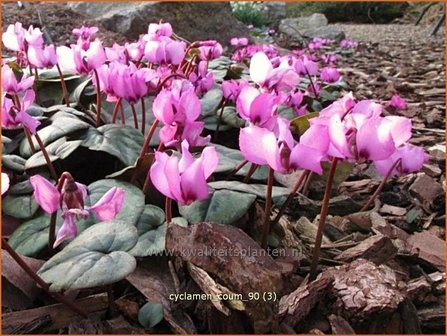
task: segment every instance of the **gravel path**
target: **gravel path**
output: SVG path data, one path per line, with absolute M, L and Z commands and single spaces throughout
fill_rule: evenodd
M 431 42 L 435 41 L 441 43 L 445 42 L 445 32 L 442 27 L 434 38 L 429 35 L 435 26 L 418 26 L 407 24 L 388 24 L 384 25 L 364 24 L 363 25 L 357 24 L 334 24 L 329 26 L 336 27 L 345 31 L 347 38 L 349 38 L 365 42 L 386 42 L 386 43 L 405 40 L 410 43 L 413 42 Z

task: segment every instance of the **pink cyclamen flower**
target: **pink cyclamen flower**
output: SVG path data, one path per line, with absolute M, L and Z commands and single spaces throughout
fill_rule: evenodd
M 344 49 L 350 49 L 348 48 L 356 49 L 358 46 L 358 42 L 355 41 L 350 39 L 343 39 L 340 43 L 340 47 Z
M 296 144 L 291 133 L 288 120 L 278 117 L 277 122 L 277 126 L 273 131 L 253 125 L 240 130 L 239 144 L 241 151 L 245 159 L 256 164 L 263 165 L 267 164 L 278 173 L 286 174 L 298 168 L 305 168 L 322 175 L 321 161 L 325 153 L 321 151 L 317 148 L 301 144 Z
M 72 33 L 76 36 L 78 36 L 77 45 L 79 45 L 84 51 L 88 50 L 90 46 L 90 42 L 91 38 L 94 34 L 98 32 L 98 27 L 93 26 L 91 27 L 82 26 L 81 28 L 77 28 L 73 29 Z
M 225 99 L 235 102 L 237 99 L 240 93 L 243 88 L 249 85 L 247 81 L 245 80 L 235 81 L 237 80 L 226 80 L 222 82 L 222 92 Z
M 54 45 L 50 45 L 43 47 L 38 47 L 30 46 L 27 54 L 29 63 L 35 67 L 40 68 L 51 68 L 57 64 L 57 59 L 56 50 Z
M 212 40 L 208 41 L 202 41 L 200 46 L 198 48 L 199 52 L 199 56 L 202 61 L 207 61 L 218 58 L 222 55 L 223 51 L 222 45 L 216 41 Z
M 276 117 L 275 112 L 279 102 L 279 97 L 273 94 L 267 93 L 261 93 L 256 89 L 250 86 L 242 88 L 236 102 L 236 109 L 241 118 L 250 122 L 251 124 L 270 129 L 271 130 L 276 124 Z
M 107 59 L 105 51 L 101 41 L 98 39 L 90 43 L 89 47 L 86 51 L 79 45 L 71 45 L 71 48 L 64 46 L 57 47 L 56 51 L 58 58 L 58 62 L 62 69 L 81 74 L 88 74 L 102 65 Z
M 10 185 L 10 181 L 9 176 L 5 173 L 1 173 L 1 195 L 3 195 L 8 190 Z
M 10 94 L 15 95 L 28 89 L 33 86 L 34 82 L 34 76 L 28 77 L 22 76 L 21 80 L 18 82 L 13 70 L 5 63 L 2 67 L 1 75 L 2 85 L 2 89 L 3 93 L 7 93 Z
M 1 117 L 2 127 L 9 128 L 14 128 L 22 125 L 28 129 L 32 134 L 35 134 L 38 126 L 40 125 L 40 122 L 26 112 L 26 111 L 34 101 L 35 97 L 35 94 L 33 90 L 27 90 L 24 95 L 21 103 L 19 108 L 15 105 L 13 101 L 7 97 L 2 97 L 2 104 Z
M 214 147 L 206 147 L 203 151 L 200 157 L 195 159 L 189 151 L 189 143 L 185 140 L 181 143 L 182 151 L 182 155 L 180 159 L 174 155 L 170 156 L 163 152 L 155 152 L 155 163 L 150 167 L 150 175 L 152 182 L 159 192 L 183 205 L 188 205 L 198 200 L 202 200 L 208 198 L 208 189 L 207 180 L 218 166 L 219 159 Z
M 200 136 L 204 126 L 203 122 L 197 120 L 201 112 L 201 105 L 196 93 L 194 87 L 189 81 L 179 80 L 174 80 L 170 90 L 164 89 L 158 94 L 154 101 L 152 109 L 155 117 L 164 124 L 159 133 L 160 140 L 166 147 L 177 146 L 179 147 L 182 141 L 186 139 L 191 146 L 202 146 L 208 144 L 210 136 L 204 138 Z
M 120 188 L 114 187 L 107 191 L 92 207 L 85 207 L 84 203 L 87 196 L 87 191 L 86 186 L 75 182 L 70 174 L 66 173 L 66 178 L 63 184 L 61 192 L 49 181 L 40 175 L 35 175 L 30 178 L 30 182 L 34 189 L 33 195 L 36 201 L 46 213 L 52 214 L 61 209 L 62 211 L 63 223 L 57 234 L 54 247 L 58 246 L 61 242 L 77 235 L 77 228 L 74 219 L 87 218 L 89 211 L 93 212 L 98 219 L 105 221 L 115 218 L 121 209 L 124 201 L 125 192 Z
M 407 107 L 406 101 L 404 99 L 397 95 L 393 95 L 390 101 L 389 105 L 394 108 L 400 110 L 405 110 Z
M 173 33 L 173 31 L 172 27 L 170 23 L 163 23 L 159 24 L 151 23 L 148 27 L 148 34 L 144 38 L 148 41 L 156 41 L 163 37 L 171 37 Z
M 258 52 L 252 56 L 250 63 L 250 77 L 255 83 L 266 89 L 273 89 L 281 91 L 287 91 L 295 88 L 299 81 L 299 76 L 289 64 L 287 60 L 281 62 L 278 67 L 274 68 L 272 62 L 264 52 Z
M 337 69 L 332 67 L 325 67 L 327 68 L 323 68 L 321 72 L 320 77 L 324 82 L 329 83 L 333 83 L 337 82 L 340 78 L 341 76 Z
M 13 24 L 9 25 L 6 31 L 2 35 L 2 41 L 6 48 L 12 51 L 21 52 L 25 52 L 25 30 L 20 22 L 16 22 L 13 26 Z
M 335 54 L 325 54 L 321 56 L 322 61 L 326 64 L 330 65 L 331 64 L 335 64 L 337 61 L 337 55 Z
M 307 75 L 312 76 L 317 75 L 318 71 L 318 64 L 310 59 L 308 56 L 304 55 L 301 58 L 295 61 L 294 66 L 296 72 L 301 75 Z
M 235 47 L 240 47 L 247 46 L 249 41 L 248 42 L 248 38 L 244 37 L 239 38 L 235 37 L 230 40 L 230 44 Z
M 189 77 L 189 81 L 193 83 L 196 89 L 195 91 L 198 96 L 200 96 L 209 91 L 213 87 L 215 82 L 214 78 L 214 74 L 212 72 L 208 72 L 208 61 L 200 61 L 197 68 L 197 73 L 191 73 Z
M 182 41 L 175 41 L 169 38 L 163 38 L 162 40 L 156 41 L 148 41 L 145 46 L 144 54 L 148 62 L 158 64 L 169 64 L 178 65 L 183 59 L 186 47 L 186 44 Z
M 379 160 L 374 162 L 378 172 L 382 175 L 385 176 L 396 162 L 400 160 L 391 173 L 391 176 L 396 175 L 402 176 L 410 173 L 418 171 L 422 168 L 423 164 L 429 160 L 429 157 L 422 147 L 415 146 L 410 144 L 405 144 L 400 147 L 388 158 L 384 160 Z

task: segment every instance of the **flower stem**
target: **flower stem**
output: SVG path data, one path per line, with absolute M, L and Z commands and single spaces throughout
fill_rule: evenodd
M 136 106 L 132 103 L 130 103 L 132 113 L 134 121 L 134 126 L 137 130 L 139 129 L 137 115 L 135 107 Z
M 223 111 L 227 103 L 227 99 L 223 98 L 221 104 L 221 108 L 219 112 L 218 117 L 217 124 L 213 139 L 213 141 L 215 144 L 218 138 L 219 131 L 222 120 Z
M 122 101 L 120 99 L 119 104 L 120 113 L 121 121 L 122 125 L 126 125 L 124 110 L 122 105 Z
M 100 127 L 99 126 L 101 122 L 101 97 L 100 82 L 98 74 L 96 69 L 92 70 L 94 71 L 96 82 L 97 95 L 96 96 L 96 107 L 97 111 L 96 122 L 96 127 Z
M 63 92 L 64 100 L 67 107 L 69 107 L 69 100 L 68 91 L 67 89 L 65 80 L 62 72 L 59 65 L 57 63 L 56 65 L 61 81 L 61 85 Z
M 230 179 L 231 178 L 239 171 L 249 162 L 248 160 L 244 160 L 227 175 L 226 180 Z
M 270 229 L 270 219 L 271 209 L 272 197 L 272 193 L 274 174 L 274 170 L 271 168 L 269 168 L 268 182 L 267 187 L 266 196 L 265 211 L 265 215 L 263 225 L 263 230 L 261 238 L 261 246 L 262 248 L 266 248 L 267 244 L 267 240 Z
M 118 113 L 121 101 L 122 98 L 118 98 L 118 99 L 115 104 L 114 108 L 112 112 L 112 123 L 116 123 Z
M 141 104 L 142 122 L 142 132 L 143 136 L 145 134 L 146 122 L 146 111 L 144 98 L 142 97 L 140 100 Z
M 58 177 L 55 169 L 51 161 L 48 153 L 45 147 L 45 146 L 37 132 L 34 135 L 38 143 L 46 162 L 52 178 L 57 181 Z
M 308 195 L 308 193 L 311 181 L 312 181 L 314 174 L 313 172 L 310 172 L 303 187 L 302 194 L 306 196 Z
M 143 157 L 146 153 L 150 144 L 150 142 L 155 132 L 159 122 L 158 119 L 154 119 L 148 134 L 145 139 L 145 141 L 142 147 L 138 157 L 135 165 L 137 164 L 138 160 L 142 159 Z M 132 182 L 133 184 L 136 179 L 137 170 L 135 169 L 131 179 L 131 184 Z
M 49 234 L 48 247 L 51 253 L 53 250 L 53 246 L 55 242 L 56 232 L 56 227 L 57 211 L 53 213 L 52 212 L 50 219 L 49 230 Z
M 3 237 L 2 240 L 2 246 L 11 256 L 22 269 L 48 294 L 58 301 L 64 304 L 72 310 L 81 316 L 87 319 L 87 314 L 76 306 L 62 295 L 58 293 L 50 292 L 49 285 L 38 275 L 37 275 L 35 271 L 31 269 L 21 257 L 9 244 Z
M 382 190 L 390 176 L 393 171 L 398 165 L 401 161 L 401 159 L 399 159 L 395 161 L 395 162 L 388 171 L 378 187 L 377 188 L 374 193 L 369 199 L 365 205 L 359 210 L 361 211 L 366 211 L 374 201 Z
M 304 170 L 306 171 L 303 171 L 300 177 L 295 184 L 293 188 L 285 202 L 282 205 L 278 213 L 273 221 L 273 226 L 277 223 L 284 213 L 286 209 L 289 205 L 293 199 L 295 195 L 305 179 L 309 174 L 309 170 Z
M 24 128 L 24 132 L 30 147 L 33 154 L 35 154 L 37 151 L 32 140 L 30 132 L 25 126 Z
M 172 200 L 168 197 L 166 197 L 165 202 L 165 213 L 166 221 L 168 224 L 172 222 Z
M 248 183 L 250 180 L 252 176 L 255 172 L 259 166 L 256 164 L 252 163 L 250 168 L 243 182 L 246 183 Z
M 316 99 L 319 100 L 319 95 L 316 90 L 316 86 L 315 86 L 310 74 L 309 73 L 307 69 L 306 68 L 306 73 L 309 79 Z
M 323 233 L 324 232 L 325 222 L 328 213 L 328 209 L 331 191 L 332 186 L 337 164 L 338 162 L 338 158 L 333 158 L 327 181 L 321 209 L 320 214 L 318 226 L 313 253 L 312 261 L 310 271 L 310 280 L 315 280 L 316 274 L 320 253 Z

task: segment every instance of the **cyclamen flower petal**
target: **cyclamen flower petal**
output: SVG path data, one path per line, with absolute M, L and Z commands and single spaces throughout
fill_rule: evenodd
M 323 170 L 321 166 L 321 162 L 325 156 L 324 153 L 314 148 L 298 143 L 293 149 L 290 155 L 290 163 L 291 167 L 295 169 L 300 168 L 309 170 L 314 172 L 322 176 Z
M 30 178 L 30 182 L 33 187 L 34 191 L 33 195 L 36 201 L 44 211 L 50 214 L 54 213 L 59 209 L 61 196 L 58 190 L 53 184 L 43 177 L 39 175 L 35 175 Z
M 423 164 L 429 160 L 429 157 L 422 147 L 415 146 L 410 144 L 406 144 L 396 149 L 396 150 L 390 157 L 384 160 L 380 160 L 374 161 L 377 171 L 383 176 L 385 176 L 398 159 L 402 162 L 395 167 L 391 173 L 391 176 L 396 175 L 403 175 L 414 172 L 418 171 L 422 168 Z
M 30 88 L 34 83 L 34 76 L 26 77 L 23 75 L 19 83 L 12 69 L 6 64 L 2 66 L 2 88 L 3 92 L 11 94 L 16 94 L 20 92 L 24 91 Z
M 218 163 L 218 157 L 214 148 L 206 148 L 198 159 L 194 159 L 189 151 L 189 146 L 187 141 L 182 141 L 182 158 L 180 159 L 174 155 L 170 156 L 165 153 L 155 152 L 156 159 L 150 170 L 150 176 L 153 183 L 157 190 L 167 197 L 171 198 L 183 205 L 207 198 L 208 194 L 208 188 L 206 180 L 216 168 Z
M 9 176 L 5 173 L 1 173 L 1 195 L 2 195 L 8 190 L 10 185 L 10 181 Z
M 341 76 L 337 69 L 335 68 L 329 67 L 325 67 L 327 68 L 322 69 L 320 76 L 323 81 L 329 83 L 333 83 L 337 82 L 340 78 Z
M 411 119 L 403 117 L 395 116 L 388 116 L 384 119 L 390 121 L 390 131 L 396 147 L 400 146 L 407 142 L 411 138 L 412 132 L 412 123 Z
M 74 221 L 74 214 L 69 212 L 67 212 L 62 215 L 64 219 L 62 226 L 60 228 L 57 233 L 55 243 L 54 242 L 53 248 L 59 246 L 62 242 L 71 238 L 74 238 L 77 234 L 77 227 Z
M 104 221 L 114 219 L 120 211 L 123 205 L 125 194 L 123 189 L 117 187 L 113 187 L 100 198 L 97 203 L 96 203 L 88 209 L 95 214 L 97 218 Z
M 250 64 L 250 68 L 249 70 L 251 79 L 257 84 L 262 85 L 267 79 L 269 74 L 274 69 L 269 59 L 265 53 L 261 52 L 256 52 L 251 59 Z
M 263 146 L 260 145 L 265 137 L 271 133 L 269 130 L 257 126 L 251 125 L 253 126 L 246 127 L 240 130 L 239 141 L 239 145 L 241 152 L 246 160 L 259 165 L 263 165 L 267 164 L 267 160 L 266 160 Z
M 20 52 L 21 51 L 25 51 L 25 30 L 20 22 L 17 22 L 13 25 L 9 25 L 6 31 L 2 35 L 2 41 L 6 48 L 12 51 Z
M 395 108 L 399 110 L 403 110 L 406 109 L 407 106 L 406 101 L 399 96 L 397 95 L 393 95 L 390 101 L 390 106 Z
M 356 137 L 356 144 L 359 157 L 371 160 L 382 160 L 387 158 L 395 151 L 396 147 L 390 130 L 391 122 L 383 118 L 378 117 L 374 117 L 365 121 L 362 127 L 358 131 Z

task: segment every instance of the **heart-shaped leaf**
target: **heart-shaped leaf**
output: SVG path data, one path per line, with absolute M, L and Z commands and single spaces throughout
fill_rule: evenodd
M 139 236 L 138 241 L 134 247 L 128 252 L 135 257 L 144 257 L 163 252 L 165 248 L 165 239 L 167 224 L 165 221 L 165 215 L 163 210 L 153 205 L 146 205 L 136 225 Z M 181 217 L 176 217 L 171 220 L 178 225 L 184 226 L 188 225 L 187 221 Z
M 66 137 L 62 137 L 45 147 L 48 153 L 50 161 L 53 162 L 59 159 L 65 159 L 71 154 L 81 145 L 82 141 L 80 140 L 71 141 L 67 141 Z M 30 169 L 46 165 L 46 160 L 41 150 L 33 155 L 26 161 L 25 165 L 25 169 Z
M 11 236 L 9 240 L 10 245 L 19 253 L 26 256 L 34 256 L 42 250 L 48 245 L 50 216 L 49 214 L 44 214 L 25 222 L 18 227 Z M 93 216 L 90 215 L 87 219 L 76 220 L 76 224 L 78 228 L 78 234 L 88 227 L 93 224 Z M 56 229 L 58 230 L 62 224 L 63 220 L 60 210 L 56 217 Z
M 80 289 L 111 284 L 123 279 L 133 272 L 136 267 L 136 259 L 127 252 L 136 244 L 138 238 L 137 229 L 132 225 L 122 221 L 114 220 L 96 224 L 86 230 L 77 237 L 60 252 L 47 261 L 40 269 L 38 273 L 50 286 L 50 291 L 58 291 L 66 289 Z
M 50 119 L 52 122 L 51 124 L 38 131 L 38 134 L 42 140 L 45 146 L 58 139 L 64 136 L 66 136 L 76 131 L 89 128 L 90 126 L 89 124 L 83 121 L 79 120 L 77 116 L 63 111 L 60 111 L 53 115 Z M 28 142 L 25 138 L 20 145 L 20 155 L 25 158 L 28 158 L 33 154 Z M 38 144 L 33 135 L 33 141 L 35 148 L 39 148 Z
M 143 144 L 144 139 L 141 132 L 130 126 L 125 126 L 114 124 L 107 124 L 96 129 L 94 128 L 90 128 L 83 137 L 82 146 L 87 147 L 91 150 L 98 151 L 103 151 L 118 158 L 127 166 L 133 165 L 137 158 L 140 150 Z
M 33 195 L 23 195 L 17 196 L 9 194 L 9 195 L 5 197 L 2 201 L 2 211 L 7 215 L 17 218 L 26 219 L 31 218 L 35 214 L 39 207 L 35 201 Z
M 89 197 L 91 204 L 95 204 L 107 191 L 114 187 L 119 187 L 125 191 L 124 203 L 120 211 L 115 218 L 117 220 L 122 220 L 129 224 L 136 224 L 140 216 L 144 209 L 144 195 L 140 189 L 129 183 L 112 179 L 105 179 L 96 181 L 88 186 Z
M 246 213 L 256 199 L 256 195 L 253 194 L 223 189 L 225 190 L 214 190 L 208 199 L 201 201 L 195 202 L 187 206 L 179 206 L 179 213 L 191 223 L 204 222 L 213 222 L 221 224 L 231 224 L 237 221 Z
M 215 115 L 218 108 L 221 102 L 222 98 L 222 91 L 220 86 L 216 85 L 212 89 L 207 92 L 201 99 L 201 104 L 202 110 L 201 112 L 202 116 Z
M 19 156 L 13 154 L 9 154 L 7 155 L 2 155 L 2 164 L 4 168 L 21 173 L 24 172 L 25 168 L 26 159 L 23 158 Z
M 140 310 L 138 316 L 138 320 L 141 325 L 146 328 L 151 328 L 153 327 L 163 320 L 163 308 L 162 304 L 158 303 L 153 303 L 147 302 Z

